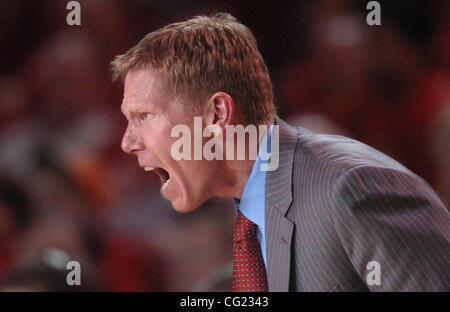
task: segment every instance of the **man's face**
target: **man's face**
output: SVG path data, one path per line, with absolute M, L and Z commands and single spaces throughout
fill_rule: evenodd
M 124 96 L 121 109 L 128 121 L 128 125 L 122 141 L 122 148 L 125 152 L 136 155 L 140 166 L 147 171 L 157 172 L 161 180 L 161 194 L 172 202 L 174 209 L 180 212 L 188 212 L 195 209 L 213 195 L 211 192 L 213 181 L 214 163 L 203 160 L 184 160 L 176 161 L 171 155 L 171 145 L 180 138 L 171 137 L 171 130 L 176 125 L 187 125 L 191 130 L 193 136 L 194 115 L 187 112 L 180 100 L 168 93 L 163 86 L 158 75 L 147 69 L 135 69 L 128 72 L 125 79 L 124 90 Z

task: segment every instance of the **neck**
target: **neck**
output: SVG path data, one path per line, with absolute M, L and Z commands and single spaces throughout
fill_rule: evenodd
M 260 140 L 256 142 L 249 142 L 248 138 L 245 137 L 247 149 L 245 155 L 245 160 L 225 160 L 220 163 L 220 167 L 216 170 L 221 173 L 217 175 L 218 179 L 216 179 L 218 185 L 216 195 L 220 197 L 241 199 L 242 194 L 245 186 L 251 173 L 255 160 L 251 160 L 249 152 L 250 149 L 256 150 L 256 157 L 259 152 Z M 234 151 L 236 152 L 238 148 L 236 144 Z M 260 138 L 259 133 L 259 128 L 258 131 L 258 138 Z M 261 138 L 265 133 L 261 134 Z M 225 141 L 223 146 L 226 146 Z M 233 155 L 237 157 L 237 154 Z
M 240 199 L 242 195 L 244 188 L 252 170 L 253 165 L 255 161 L 253 160 L 236 160 L 232 161 L 224 161 L 225 168 L 221 167 L 220 171 L 222 174 L 218 180 L 220 181 L 219 190 L 217 193 L 218 196 L 228 198 L 235 198 Z

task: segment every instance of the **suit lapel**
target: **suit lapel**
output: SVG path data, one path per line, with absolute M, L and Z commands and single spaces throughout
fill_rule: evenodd
M 290 207 L 293 199 L 292 192 L 292 175 L 293 160 L 298 134 L 297 130 L 276 117 L 275 124 L 279 126 L 279 146 L 278 150 L 279 156 L 279 165 L 276 170 L 267 172 L 266 180 L 265 199 L 265 207 L 267 272 L 269 291 L 289 291 L 289 281 L 291 262 L 291 242 L 294 228 L 294 224 L 286 218 L 286 214 Z M 277 152 L 274 148 L 271 152 Z

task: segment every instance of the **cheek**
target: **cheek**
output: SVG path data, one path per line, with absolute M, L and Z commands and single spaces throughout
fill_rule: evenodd
M 182 180 L 181 183 L 184 184 L 185 188 L 192 191 L 197 189 L 197 192 L 203 192 L 203 190 L 210 187 L 212 167 L 211 169 L 208 165 L 210 163 L 205 163 L 204 161 L 194 160 L 189 161 L 181 161 L 176 164 Z
M 170 128 L 166 125 L 159 122 L 148 122 L 150 123 L 142 128 L 142 134 L 146 143 L 147 147 L 153 152 L 159 151 L 159 153 L 163 152 L 166 150 L 170 151 L 171 142 L 172 138 L 170 136 L 171 132 Z
M 195 161 L 188 161 L 184 160 L 176 161 L 169 155 L 171 163 L 172 171 L 175 176 L 176 182 L 181 191 L 183 192 L 185 197 L 191 197 L 195 193 L 195 189 L 197 189 L 202 183 L 198 176 L 199 170 L 194 166 Z

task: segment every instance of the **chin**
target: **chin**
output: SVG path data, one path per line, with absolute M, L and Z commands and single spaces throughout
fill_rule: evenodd
M 172 201 L 171 202 L 173 207 L 175 211 L 182 213 L 188 213 L 193 211 L 203 204 L 204 201 L 200 202 L 182 197 L 183 198 L 178 198 Z
M 171 202 L 173 207 L 175 211 L 182 213 L 188 213 L 196 209 L 199 206 L 193 205 L 191 205 L 193 204 L 186 201 L 180 200 L 178 200 L 178 199 Z

